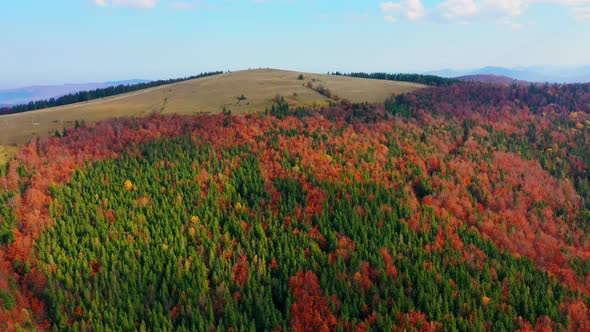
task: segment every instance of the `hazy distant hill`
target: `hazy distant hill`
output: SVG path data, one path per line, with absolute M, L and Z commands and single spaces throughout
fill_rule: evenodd
M 425 74 L 435 75 L 445 77 L 457 77 L 477 75 L 494 75 L 505 76 L 513 79 L 531 82 L 569 83 L 575 83 L 590 82 L 590 66 L 571 67 L 553 66 L 541 66 L 519 67 L 510 68 L 489 66 L 483 68 L 468 70 L 445 69 L 441 70 L 426 72 Z
M 507 85 L 515 83 L 522 84 L 530 84 L 530 82 L 521 80 L 517 80 L 513 78 L 506 76 L 501 75 L 483 74 L 476 75 L 469 75 L 457 77 L 457 79 L 464 81 L 475 82 L 483 82 L 490 83 L 503 84 Z
M 0 107 L 27 103 L 33 101 L 59 97 L 65 95 L 82 91 L 91 90 L 113 86 L 122 85 L 130 85 L 148 82 L 148 80 L 135 79 L 131 80 L 93 83 L 69 84 L 60 85 L 32 86 L 9 89 L 4 89 L 0 90 Z

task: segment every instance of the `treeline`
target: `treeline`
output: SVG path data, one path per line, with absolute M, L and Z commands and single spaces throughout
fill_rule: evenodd
M 159 86 L 210 76 L 221 74 L 221 71 L 215 71 L 202 73 L 198 75 L 181 78 L 154 81 L 143 83 L 128 85 L 123 84 L 109 87 L 86 91 L 82 91 L 55 98 L 51 98 L 46 100 L 32 101 L 28 103 L 0 109 L 0 115 L 12 114 L 66 105 L 98 99 L 126 93 Z
M 509 86 L 495 85 L 484 83 L 463 83 L 437 88 L 422 89 L 401 96 L 399 101 L 412 103 L 414 107 L 432 115 L 469 116 L 479 113 L 487 116 L 491 116 L 503 107 L 523 108 L 537 115 L 547 112 L 564 114 L 579 111 L 590 115 L 590 84 L 568 84 L 520 85 L 514 84 Z M 498 120 L 495 116 L 492 120 Z
M 360 78 L 375 79 L 382 80 L 399 81 L 417 83 L 432 86 L 444 86 L 453 84 L 461 82 L 460 80 L 452 78 L 446 78 L 438 76 L 432 75 L 428 75 L 404 73 L 395 73 L 393 74 L 381 72 L 373 73 L 355 72 L 347 73 L 335 72 L 329 74 L 333 75 L 340 76 L 346 76 Z

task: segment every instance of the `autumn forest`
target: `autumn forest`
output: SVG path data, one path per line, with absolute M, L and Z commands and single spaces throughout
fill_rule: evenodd
M 29 143 L 0 172 L 0 330 L 102 331 L 107 330 L 258 331 L 590 331 L 590 84 L 548 85 L 500 85 L 452 81 L 389 98 L 382 103 L 355 103 L 333 96 L 330 106 L 292 105 L 280 98 L 264 112 L 252 114 L 159 115 L 86 124 Z

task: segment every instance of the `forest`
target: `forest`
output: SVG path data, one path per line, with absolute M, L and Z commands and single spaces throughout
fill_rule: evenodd
M 193 116 L 166 115 L 119 119 L 81 126 L 54 137 L 32 140 L 0 173 L 0 330 L 102 330 L 255 331 L 590 331 L 590 84 L 510 86 L 476 83 L 450 83 L 425 88 L 375 104 L 335 100 L 327 108 L 291 107 L 282 100 L 263 113 L 245 115 L 213 114 Z
M 126 93 L 184 81 L 221 74 L 221 71 L 210 72 L 202 73 L 198 75 L 181 78 L 164 80 L 159 80 L 129 85 L 120 85 L 87 91 L 83 91 L 45 100 L 32 101 L 27 104 L 17 105 L 10 107 L 0 108 L 0 115 L 13 114 L 42 109 L 66 105 L 98 99 Z

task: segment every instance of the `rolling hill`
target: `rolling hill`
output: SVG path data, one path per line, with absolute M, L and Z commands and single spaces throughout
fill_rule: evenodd
M 134 92 L 88 102 L 0 117 L 0 144 L 22 144 L 37 136 L 44 137 L 64 128 L 73 126 L 76 121 L 94 122 L 115 117 L 132 116 L 143 116 L 153 113 L 167 114 L 171 113 L 186 114 L 209 113 L 220 113 L 225 106 L 234 113 L 248 113 L 263 110 L 272 104 L 274 98 L 278 95 L 284 96 L 291 104 L 327 103 L 329 99 L 306 86 L 310 81 L 314 87 L 324 86 L 333 93 L 356 102 L 381 102 L 389 96 L 415 90 L 424 86 L 418 84 L 303 73 L 304 80 L 297 79 L 301 73 L 288 71 L 269 69 L 259 69 L 233 72 Z

